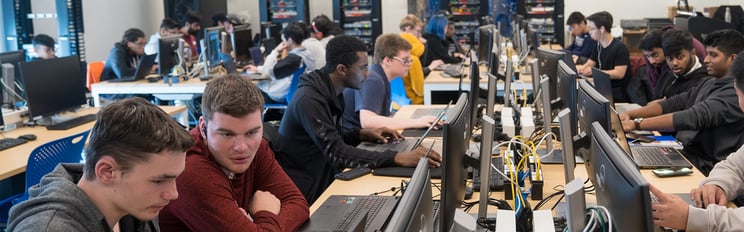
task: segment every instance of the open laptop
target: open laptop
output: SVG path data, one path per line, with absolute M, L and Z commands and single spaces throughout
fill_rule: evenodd
M 424 133 L 428 133 L 428 137 L 443 137 L 443 130 L 429 131 L 428 127 L 427 129 L 419 128 L 410 128 L 405 130 L 401 133 L 405 137 L 418 137 L 424 134 Z M 448 109 L 452 102 L 451 102 L 443 108 L 434 108 L 416 109 L 412 116 L 417 117 L 425 115 L 446 115 Z M 442 120 L 447 120 L 443 118 Z
M 435 128 L 444 117 L 446 110 L 440 113 L 437 117 L 435 121 L 428 127 L 426 131 L 417 138 L 419 139 L 413 140 L 409 139 L 389 141 L 388 143 L 384 144 L 375 143 L 369 142 L 364 142 L 358 145 L 357 148 L 374 151 L 379 151 L 379 152 L 391 150 L 400 152 L 411 151 L 415 149 L 422 144 L 430 132 Z
M 619 145 L 622 147 L 638 167 L 642 169 L 673 168 L 692 168 L 692 164 L 688 161 L 680 151 L 673 147 L 657 146 L 630 146 L 625 135 L 619 116 L 613 108 L 611 111 L 611 121 L 612 129 L 615 133 L 617 137 Z
M 264 61 L 264 57 L 262 51 L 261 53 L 260 47 L 256 46 L 257 47 L 251 47 L 249 50 L 250 55 L 252 59 L 254 65 L 257 66 L 263 65 Z
M 131 82 L 141 80 L 145 78 L 150 72 L 157 56 L 157 54 L 153 54 L 147 55 L 142 56 L 136 68 L 136 70 L 133 76 L 126 76 L 116 79 L 109 79 L 108 82 Z
M 351 231 L 355 232 L 370 231 L 381 231 L 387 222 L 389 217 L 395 208 L 400 198 L 396 196 L 365 196 L 343 195 L 331 195 L 312 215 L 310 219 L 299 231 Z

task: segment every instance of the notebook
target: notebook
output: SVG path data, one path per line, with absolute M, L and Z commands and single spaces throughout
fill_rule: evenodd
M 263 54 L 260 49 L 260 47 L 252 47 L 248 50 L 250 54 L 254 65 L 257 66 L 263 65 L 264 59 Z
M 434 108 L 416 109 L 413 114 L 413 116 L 434 115 L 439 115 L 446 114 L 447 110 L 451 104 L 451 101 L 448 105 L 443 108 Z M 429 129 L 415 128 L 409 128 L 411 129 L 406 129 L 401 133 L 405 137 L 417 137 L 423 135 Z M 435 126 L 436 130 L 429 131 L 427 137 L 443 137 L 443 131 L 439 130 L 437 126 Z M 445 120 L 447 119 L 442 119 Z
M 363 142 L 356 147 L 358 148 L 368 150 L 381 152 L 390 150 L 399 152 L 412 151 L 417 147 L 422 144 L 428 135 L 434 128 L 438 126 L 440 121 L 444 118 L 448 105 L 437 117 L 435 121 L 428 127 L 426 131 L 417 138 L 419 139 L 413 140 L 408 139 L 402 140 L 394 140 L 387 143 L 383 144 L 368 142 Z
M 124 76 L 120 78 L 116 79 L 109 79 L 108 82 L 131 82 L 141 80 L 145 78 L 150 72 L 157 56 L 157 54 L 152 54 L 150 55 L 146 55 L 142 56 L 136 68 L 135 74 L 132 76 Z
M 362 196 L 340 195 L 332 195 L 313 213 L 309 220 L 299 231 L 382 231 L 382 230 L 396 206 L 400 198 L 395 196 Z
M 625 135 L 619 116 L 613 109 L 611 112 L 611 120 L 612 128 L 616 135 L 620 146 L 622 147 L 638 167 L 642 169 L 673 168 L 684 168 L 682 167 L 692 168 L 691 164 L 680 151 L 672 147 L 656 146 L 630 146 Z

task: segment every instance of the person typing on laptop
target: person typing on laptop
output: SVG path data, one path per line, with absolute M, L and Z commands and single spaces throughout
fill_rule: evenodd
M 419 159 L 425 155 L 427 149 L 422 147 L 406 152 L 397 152 L 391 151 L 379 152 L 367 151 L 354 147 L 362 141 L 368 141 L 385 143 L 403 136 L 389 128 L 364 129 L 349 131 L 343 131 L 341 123 L 344 110 L 343 88 L 352 88 L 359 89 L 367 75 L 367 56 L 365 44 L 356 37 L 340 35 L 329 41 L 326 50 L 326 67 L 301 76 L 298 88 L 285 113 L 278 131 L 278 142 L 272 145 L 277 154 L 276 158 L 305 196 L 311 205 L 332 182 L 335 174 L 347 167 L 366 167 L 373 168 L 385 166 L 399 166 L 414 167 Z M 429 157 L 431 166 L 439 166 L 441 155 L 433 151 Z
M 691 189 L 690 196 L 695 203 L 693 207 L 676 195 L 664 193 L 651 185 L 651 192 L 660 200 L 652 204 L 654 224 L 680 230 L 693 231 L 731 231 L 740 230 L 744 225 L 744 212 L 743 208 L 730 209 L 726 207 L 727 203 L 742 195 L 744 191 L 744 146 L 740 146 L 739 149 L 714 166 L 707 178 L 702 181 L 697 188 Z M 740 103 L 744 103 L 744 52 L 738 54 L 731 67 L 730 74 L 734 78 L 737 98 Z M 744 105 L 739 103 L 739 108 L 744 112 Z
M 160 214 L 160 224 L 162 231 L 256 231 L 260 230 L 281 231 L 296 231 L 309 217 L 308 205 L 300 192 L 276 161 L 267 141 L 263 139 L 262 115 L 263 99 L 259 89 L 248 80 L 234 74 L 230 74 L 215 79 L 207 84 L 202 99 L 202 116 L 199 120 L 198 126 L 190 131 L 196 145 L 187 151 L 186 168 L 183 174 L 176 179 L 178 183 L 179 198 L 171 202 Z
M 624 131 L 642 130 L 676 131 L 676 139 L 683 143 L 684 147 L 683 153 L 689 161 L 706 176 L 716 163 L 724 159 L 744 143 L 744 115 L 739 106 L 734 87 L 734 79 L 729 74 L 729 68 L 740 51 L 744 50 L 744 35 L 736 31 L 730 30 L 723 30 L 709 34 L 704 42 L 708 54 L 705 59 L 708 74 L 715 78 L 685 92 L 660 101 L 654 101 L 641 108 L 625 112 L 620 115 Z
M 105 63 L 100 80 L 103 81 L 111 79 L 117 79 L 134 75 L 140 58 L 144 53 L 144 48 L 147 41 L 144 32 L 137 28 L 131 28 L 125 31 L 121 41 L 114 44 Z
M 345 131 L 356 130 L 363 128 L 377 128 L 385 126 L 394 129 L 419 128 L 424 128 L 428 127 L 436 120 L 436 116 L 428 115 L 420 116 L 419 118 L 403 119 L 404 120 L 391 118 L 391 93 L 390 80 L 404 76 L 408 73 L 410 65 L 400 61 L 411 59 L 411 45 L 397 34 L 383 34 L 376 39 L 374 51 L 374 60 L 373 64 L 369 66 L 369 74 L 360 89 L 347 88 L 343 91 L 345 108 L 343 116 L 343 127 Z

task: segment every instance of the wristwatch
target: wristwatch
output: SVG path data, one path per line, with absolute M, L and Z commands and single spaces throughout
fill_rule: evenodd
M 633 120 L 635 124 L 635 128 L 636 130 L 640 130 L 641 128 L 640 126 L 641 122 L 645 119 L 641 117 L 638 118 L 634 118 Z

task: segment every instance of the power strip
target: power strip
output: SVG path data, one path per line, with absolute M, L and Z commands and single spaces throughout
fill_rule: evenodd
M 513 108 L 509 107 L 503 107 L 501 111 L 501 116 L 502 132 L 508 136 L 513 138 L 516 134 L 516 126 L 514 120 L 514 116 Z
M 528 107 L 524 107 L 526 108 L 521 108 L 520 113 L 520 124 L 521 128 L 520 130 L 522 137 L 527 138 L 529 138 L 535 130 L 535 126 L 534 119 L 532 111 L 532 109 Z

